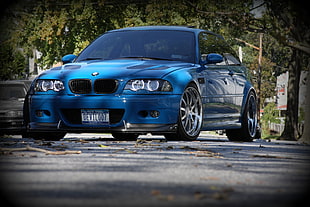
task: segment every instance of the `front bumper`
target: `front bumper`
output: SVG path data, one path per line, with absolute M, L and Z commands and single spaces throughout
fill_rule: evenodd
M 31 95 L 29 98 L 29 110 L 30 120 L 28 126 L 28 131 L 47 132 L 59 131 L 72 132 L 107 132 L 142 133 L 160 133 L 175 132 L 179 111 L 180 95 L 90 95 L 79 96 L 63 95 L 56 96 L 50 95 Z M 109 110 L 110 118 L 110 123 L 104 125 L 96 124 L 95 125 L 83 124 L 81 120 L 81 109 L 102 109 Z

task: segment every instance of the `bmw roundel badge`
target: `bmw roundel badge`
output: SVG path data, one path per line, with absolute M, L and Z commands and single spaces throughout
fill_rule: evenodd
M 99 72 L 94 72 L 90 75 L 95 76 L 99 75 Z

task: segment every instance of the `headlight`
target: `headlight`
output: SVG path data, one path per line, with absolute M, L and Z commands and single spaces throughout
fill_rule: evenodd
M 35 86 L 35 91 L 40 92 L 45 92 L 49 90 L 53 90 L 57 92 L 62 90 L 64 89 L 64 85 L 62 81 L 58 80 L 37 80 Z
M 126 84 L 125 89 L 126 90 L 138 91 L 138 90 L 157 91 L 161 91 L 168 92 L 173 90 L 172 86 L 168 81 L 162 80 L 156 80 L 138 79 L 134 79 L 136 80 L 131 80 Z
M 54 89 L 52 90 L 56 91 L 60 91 L 64 89 L 64 85 L 62 81 L 58 80 L 55 80 L 54 83 Z

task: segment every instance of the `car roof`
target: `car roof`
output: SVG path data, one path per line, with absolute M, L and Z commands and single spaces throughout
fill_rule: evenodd
M 140 26 L 136 27 L 130 27 L 119 29 L 108 31 L 107 33 L 113 32 L 124 31 L 130 31 L 147 30 L 162 30 L 179 31 L 185 31 L 197 33 L 204 32 L 210 33 L 220 37 L 220 38 L 224 38 L 222 36 L 207 30 L 200 29 L 189 26 Z

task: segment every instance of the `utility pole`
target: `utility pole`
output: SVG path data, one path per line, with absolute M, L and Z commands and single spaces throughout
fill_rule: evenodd
M 246 45 L 255 49 L 259 51 L 258 61 L 257 78 L 257 91 L 256 89 L 257 95 L 257 108 L 258 114 L 257 119 L 258 117 L 258 122 L 260 125 L 260 111 L 261 97 L 260 99 L 261 91 L 261 76 L 262 68 L 261 70 L 262 58 L 262 47 L 263 33 L 259 33 L 259 47 L 258 47 L 247 42 L 243 40 L 236 38 L 235 39 L 240 42 L 244 43 Z
M 257 93 L 257 97 L 258 113 L 258 122 L 260 125 L 260 113 L 261 97 L 260 99 L 261 95 L 261 76 L 262 68 L 261 70 L 262 56 L 262 45 L 263 33 L 260 33 L 259 36 L 259 49 L 258 66 L 258 78 L 257 85 L 258 83 Z

